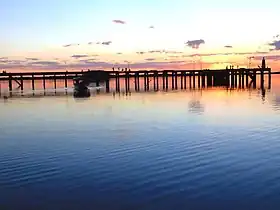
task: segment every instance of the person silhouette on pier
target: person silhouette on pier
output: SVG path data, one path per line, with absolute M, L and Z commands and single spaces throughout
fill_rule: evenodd
M 262 69 L 265 69 L 266 68 L 266 64 L 265 57 L 263 57 L 262 62 Z

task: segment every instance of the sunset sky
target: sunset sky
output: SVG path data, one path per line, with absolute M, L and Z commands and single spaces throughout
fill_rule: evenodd
M 228 65 L 247 67 L 251 56 L 251 67 L 259 65 L 262 55 L 266 57 L 268 65 L 275 70 L 280 70 L 280 29 L 278 25 L 280 18 L 280 1 L 276 0 L 257 1 L 247 0 L 198 0 L 194 1 L 184 0 L 95 0 L 50 0 L 46 1 L 34 0 L 2 0 L 0 8 L 0 70 L 13 71 L 58 70 L 103 69 L 110 69 L 114 67 L 127 67 L 129 63 L 132 70 L 145 69 L 179 69 L 224 68 Z

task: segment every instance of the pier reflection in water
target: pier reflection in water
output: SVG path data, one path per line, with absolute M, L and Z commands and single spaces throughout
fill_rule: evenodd
M 91 89 L 93 95 L 89 98 L 75 99 L 70 89 L 59 89 L 40 93 L 35 91 L 34 97 L 32 91 L 23 94 L 14 92 L 12 97 L 6 100 L 0 99 L 0 207 L 6 209 L 151 209 L 279 209 L 280 180 L 280 140 L 280 106 L 279 102 L 280 90 L 280 77 L 273 76 L 271 90 L 265 88 L 265 94 L 260 88 L 252 89 L 213 88 L 159 91 L 127 92 L 123 88 L 120 92 Z

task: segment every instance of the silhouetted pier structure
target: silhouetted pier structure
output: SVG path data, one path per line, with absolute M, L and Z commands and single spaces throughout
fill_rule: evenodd
M 32 86 L 32 90 L 35 90 L 35 80 L 41 80 L 43 89 L 46 90 L 46 80 L 50 80 L 53 81 L 53 86 L 55 90 L 57 87 L 57 80 L 64 80 L 64 86 L 66 89 L 69 85 L 69 79 L 78 82 L 82 82 L 88 85 L 91 83 L 96 83 L 97 87 L 100 83 L 105 83 L 106 92 L 110 92 L 110 82 L 113 82 L 115 86 L 115 91 L 120 91 L 120 86 L 121 78 L 124 82 L 125 90 L 128 92 L 132 90 L 136 91 L 140 91 L 140 78 L 144 79 L 144 91 L 152 90 L 152 89 L 156 91 L 162 89 L 162 90 L 175 89 L 187 89 L 187 81 L 190 88 L 201 88 L 221 86 L 231 88 L 242 88 L 249 87 L 256 88 L 258 76 L 256 75 L 260 75 L 260 87 L 264 88 L 265 83 L 270 90 L 271 82 L 271 69 L 265 66 L 265 62 L 263 59 L 262 68 L 244 69 L 246 68 L 233 69 L 209 70 L 155 70 L 145 71 L 141 70 L 137 71 L 105 71 L 101 70 L 91 71 L 63 72 L 44 72 L 22 73 L 0 73 L 0 80 L 8 81 L 8 88 L 11 92 L 15 88 L 20 88 L 23 92 L 24 88 L 24 81 L 28 80 L 31 81 Z M 264 79 L 265 75 L 269 75 L 266 83 Z M 13 87 L 16 82 L 17 86 Z M 160 87 L 159 82 L 161 85 L 161 89 Z

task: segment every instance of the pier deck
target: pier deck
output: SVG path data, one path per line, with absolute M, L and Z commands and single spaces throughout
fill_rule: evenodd
M 268 88 L 270 88 L 271 80 L 271 68 L 258 68 L 250 69 L 240 68 L 238 69 L 201 70 L 150 70 L 129 71 L 131 70 L 123 71 L 105 71 L 101 70 L 89 71 L 77 71 L 45 72 L 35 72 L 13 73 L 0 73 L 0 81 L 7 81 L 9 85 L 9 90 L 11 91 L 15 88 L 19 88 L 24 91 L 24 81 L 29 80 L 31 81 L 33 91 L 35 88 L 35 80 L 42 80 L 42 85 L 45 90 L 46 88 L 46 80 L 54 80 L 54 88 L 56 88 L 56 80 L 65 80 L 65 88 L 69 87 L 69 79 L 80 78 L 84 80 L 90 80 L 98 85 L 101 82 L 105 82 L 106 86 L 106 91 L 109 92 L 110 82 L 115 79 L 116 91 L 120 91 L 120 79 L 125 78 L 125 87 L 126 91 L 130 91 L 131 88 L 130 83 L 131 79 L 134 79 L 134 89 L 139 91 L 139 78 L 143 78 L 145 89 L 149 90 L 150 87 L 156 90 L 159 90 L 159 81 L 160 79 L 164 90 L 170 87 L 168 83 L 170 78 L 172 79 L 171 85 L 172 89 L 178 89 L 176 88 L 186 89 L 186 85 L 187 77 L 192 86 L 203 87 L 223 86 L 230 87 L 247 87 L 249 86 L 256 87 L 257 79 L 257 75 L 260 75 L 260 80 L 261 88 L 263 88 L 264 82 L 264 75 L 268 74 Z M 178 86 L 178 80 L 180 84 Z

